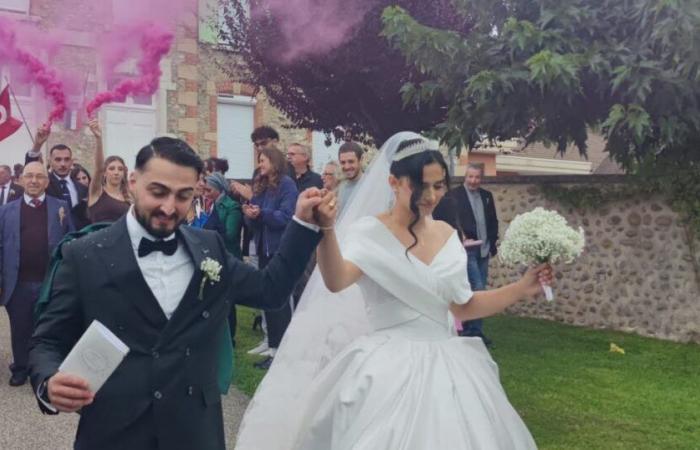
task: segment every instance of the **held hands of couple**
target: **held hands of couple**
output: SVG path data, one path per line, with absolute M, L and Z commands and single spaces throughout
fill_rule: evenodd
M 337 212 L 337 201 L 334 193 L 324 189 L 310 188 L 302 192 L 298 197 L 295 214 L 300 220 L 317 225 L 325 230 L 333 228 Z
M 47 385 L 47 392 L 49 401 L 55 408 L 61 412 L 75 412 L 92 403 L 94 399 L 94 393 L 90 391 L 87 381 L 77 376 L 59 372 L 49 378 Z
M 551 286 L 554 279 L 553 270 L 550 264 L 546 263 L 528 269 L 518 283 L 520 284 L 525 296 L 530 297 L 536 297 L 537 295 L 542 293 L 542 285 L 546 285 Z

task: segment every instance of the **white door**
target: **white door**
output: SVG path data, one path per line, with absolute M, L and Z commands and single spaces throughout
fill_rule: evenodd
M 219 97 L 218 101 L 217 116 L 218 144 L 218 157 L 227 159 L 229 164 L 229 171 L 226 178 L 249 179 L 252 175 L 254 168 L 254 151 L 250 136 L 254 128 L 254 115 L 256 102 L 254 98 L 242 96 L 233 96 L 231 97 Z
M 140 149 L 150 143 L 157 133 L 157 123 L 156 110 L 151 108 L 140 108 L 132 106 L 112 105 L 106 105 L 101 108 L 104 119 L 104 134 L 105 156 L 119 155 L 125 162 L 129 171 L 134 169 L 136 155 Z

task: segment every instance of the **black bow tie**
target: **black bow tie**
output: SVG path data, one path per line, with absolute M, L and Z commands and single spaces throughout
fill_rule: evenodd
M 138 252 L 138 257 L 144 257 L 155 251 L 159 251 L 163 253 L 168 256 L 172 255 L 176 252 L 178 245 L 177 239 L 164 240 L 154 241 L 144 238 L 142 238 L 139 245 Z

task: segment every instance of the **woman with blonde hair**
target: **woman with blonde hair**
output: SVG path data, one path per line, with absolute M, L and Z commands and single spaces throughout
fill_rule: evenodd
M 97 141 L 96 146 L 93 177 L 90 183 L 88 198 L 88 216 L 91 222 L 113 222 L 123 216 L 129 209 L 130 203 L 127 185 L 127 168 L 122 158 L 115 156 L 111 156 L 105 159 L 102 140 L 102 132 L 99 123 L 95 120 L 90 120 L 89 127 Z

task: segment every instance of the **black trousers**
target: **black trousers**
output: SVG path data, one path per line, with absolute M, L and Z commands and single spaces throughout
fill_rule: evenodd
M 278 348 L 281 341 L 291 320 L 292 314 L 292 310 L 288 300 L 286 301 L 284 306 L 282 309 L 275 311 L 265 311 L 264 314 L 267 326 L 268 340 L 268 344 L 270 348 Z M 262 269 L 269 263 L 271 257 L 260 255 L 259 258 L 259 268 Z
M 28 364 L 29 342 L 33 332 L 34 327 L 33 314 L 35 305 L 39 295 L 41 284 L 40 282 L 19 282 L 16 287 L 6 307 L 10 322 L 11 336 L 11 341 L 13 356 L 13 362 L 11 369 L 13 374 L 27 374 L 28 370 Z

